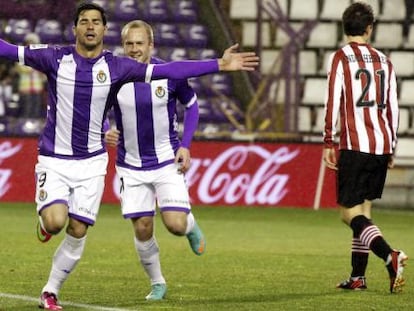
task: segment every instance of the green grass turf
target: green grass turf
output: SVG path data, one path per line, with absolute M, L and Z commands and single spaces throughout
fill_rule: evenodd
M 200 258 L 191 252 L 186 238 L 169 235 L 157 216 L 156 232 L 161 251 L 161 262 L 168 285 L 167 299 L 161 302 L 149 303 L 143 299 L 149 290 L 149 284 L 138 262 L 133 246 L 133 233 L 131 224 L 122 218 L 118 206 L 105 205 L 101 209 L 97 224 L 89 230 L 87 244 L 83 258 L 62 289 L 59 298 L 64 302 L 73 303 L 65 305 L 64 311 L 89 309 L 78 304 L 133 310 L 212 310 L 216 311 L 251 310 L 414 310 L 414 271 L 409 262 L 405 272 L 407 284 L 403 293 L 390 295 L 388 291 L 389 282 L 383 261 L 371 254 L 367 274 L 368 290 L 363 292 L 348 292 L 335 289 L 335 284 L 348 277 L 350 270 L 350 254 L 351 232 L 339 219 L 338 211 L 334 209 L 315 211 L 306 209 L 194 207 L 194 213 L 207 237 L 207 252 Z M 13 298 L 7 295 L 16 295 L 37 298 L 48 276 L 52 256 L 63 235 L 62 233 L 45 244 L 38 243 L 35 234 L 36 217 L 33 204 L 17 204 L 1 203 L 0 208 L 0 311 L 15 311 L 36 310 L 36 301 Z M 410 256 L 414 256 L 414 213 L 409 211 L 374 210 L 373 217 L 392 247 L 401 248 Z

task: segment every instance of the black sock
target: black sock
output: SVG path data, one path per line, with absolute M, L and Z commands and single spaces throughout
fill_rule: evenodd
M 359 238 L 362 231 L 368 226 L 372 224 L 372 223 L 368 218 L 363 215 L 358 215 L 351 220 L 350 227 L 352 228 L 353 232 L 353 237 L 358 238 Z
M 364 276 L 365 276 L 365 274 L 368 262 L 369 254 L 369 248 L 364 245 L 363 244 L 359 239 L 354 237 L 352 243 L 352 247 L 351 262 L 352 268 L 351 277 Z
M 388 256 L 392 251 L 392 249 L 382 236 L 379 236 L 372 241 L 370 248 L 376 255 L 384 260 L 384 262 L 386 262 L 388 258 Z
M 386 261 L 389 255 L 392 251 L 391 247 L 387 243 L 384 239 L 378 227 L 372 223 L 369 219 L 362 215 L 360 215 L 353 218 L 351 222 L 351 228 L 353 229 L 354 235 L 357 235 L 365 246 L 369 247 L 376 255 Z

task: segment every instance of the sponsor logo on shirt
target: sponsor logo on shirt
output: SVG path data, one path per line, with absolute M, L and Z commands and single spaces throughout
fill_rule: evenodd
M 67 60 L 57 59 L 57 62 L 61 64 L 69 64 L 73 63 L 73 60 Z
M 46 44 L 30 44 L 29 47 L 30 50 L 44 49 L 48 47 L 48 45 Z

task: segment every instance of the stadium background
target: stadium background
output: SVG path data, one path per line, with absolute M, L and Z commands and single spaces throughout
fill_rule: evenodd
M 314 208 L 335 206 L 333 173 L 325 171 L 321 162 L 322 148 L 323 104 L 327 55 L 344 43 L 340 24 L 341 12 L 352 0 L 224 0 L 95 0 L 108 11 L 109 30 L 105 39 L 106 47 L 121 55 L 120 30 L 125 22 L 134 19 L 144 19 L 153 25 L 155 32 L 156 56 L 167 60 L 217 58 L 225 48 L 235 42 L 239 42 L 242 50 L 255 50 L 261 57 L 261 67 L 254 73 L 217 74 L 189 80 L 199 96 L 200 123 L 192 149 L 193 166 L 189 191 L 195 204 L 228 205 L 297 206 Z M 378 18 L 372 44 L 385 51 L 393 61 L 397 73 L 401 108 L 400 146 L 397 152 L 397 168 L 390 171 L 382 203 L 412 207 L 414 182 L 414 152 L 412 146 L 414 131 L 414 28 L 412 24 L 412 0 L 369 0 Z M 36 158 L 36 138 L 42 129 L 43 119 L 22 118 L 14 64 L 1 60 L 0 66 L 0 202 L 33 201 L 34 180 L 33 169 Z M 78 1 L 65 1 L 65 5 L 51 0 L 20 1 L 0 0 L 0 36 L 13 43 L 22 44 L 26 33 L 34 32 L 38 34 L 42 43 L 57 44 L 70 44 L 74 42 L 71 33 L 72 15 Z M 117 201 L 113 183 L 113 163 L 110 163 L 104 202 L 113 203 Z

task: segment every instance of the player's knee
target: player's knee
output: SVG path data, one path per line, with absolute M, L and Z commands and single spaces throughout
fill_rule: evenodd
M 89 225 L 83 222 L 70 218 L 67 228 L 66 232 L 73 237 L 79 239 L 85 236 L 86 236 L 87 230 Z
M 40 214 L 42 221 L 44 229 L 48 232 L 52 234 L 57 234 L 65 227 L 68 217 L 67 206 L 63 204 L 55 204 L 43 209 Z
M 135 234 L 136 238 L 140 241 L 147 241 L 153 236 L 153 232 L 152 228 L 151 228 L 146 227 L 142 228 L 135 229 Z
M 185 235 L 185 234 L 187 227 L 187 213 L 174 211 L 163 211 L 162 215 L 162 219 L 165 226 L 169 232 L 175 235 L 180 236 Z
M 78 239 L 82 238 L 86 235 L 87 231 L 87 227 L 78 227 L 68 226 L 67 231 L 68 234 L 73 237 Z
M 45 226 L 45 230 L 49 233 L 53 235 L 55 235 L 59 233 L 63 228 L 63 226 L 51 225 L 47 226 Z
M 135 233 L 135 236 L 141 241 L 146 241 L 152 237 L 153 233 L 153 217 L 140 217 L 142 218 L 134 219 L 132 220 Z
M 168 231 L 171 233 L 175 235 L 180 236 L 184 235 L 186 230 L 186 223 L 185 219 L 184 221 L 180 219 L 176 219 L 174 220 L 170 220 L 170 221 L 165 223 L 165 225 Z
M 46 217 L 42 219 L 44 228 L 48 233 L 53 234 L 57 234 L 65 227 L 66 223 L 66 217 L 57 217 L 49 216 L 51 217 Z

